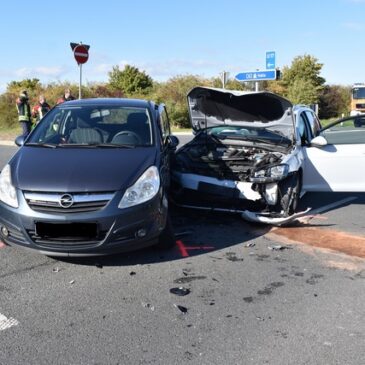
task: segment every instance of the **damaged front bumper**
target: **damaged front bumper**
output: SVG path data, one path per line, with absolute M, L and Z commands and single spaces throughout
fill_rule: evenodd
M 185 173 L 174 171 L 172 175 L 173 186 L 172 187 L 172 198 L 175 204 L 182 207 L 218 212 L 238 213 L 246 220 L 253 222 L 276 225 L 286 224 L 308 213 L 309 210 L 295 214 L 289 215 L 287 209 L 283 209 L 281 203 L 283 192 L 279 182 L 272 182 L 264 184 L 220 179 L 191 173 Z

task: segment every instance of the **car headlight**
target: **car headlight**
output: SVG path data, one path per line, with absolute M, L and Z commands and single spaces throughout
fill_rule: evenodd
M 16 190 L 11 181 L 11 174 L 10 165 L 6 165 L 2 171 L 0 175 L 0 200 L 11 207 L 18 208 L 18 202 Z
M 262 182 L 275 181 L 280 180 L 284 178 L 288 175 L 289 168 L 287 164 L 283 164 L 279 165 L 276 165 L 266 169 L 259 170 L 254 172 L 253 176 L 251 177 L 251 181 L 256 182 Z
M 158 170 L 156 166 L 151 166 L 142 174 L 135 184 L 128 188 L 125 192 L 118 206 L 120 208 L 125 208 L 137 205 L 147 201 L 151 199 L 156 195 L 159 190 L 160 184 L 160 178 Z

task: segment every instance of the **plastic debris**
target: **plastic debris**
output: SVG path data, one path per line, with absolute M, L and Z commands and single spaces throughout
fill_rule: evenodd
M 131 276 L 137 275 L 136 274 L 136 272 L 132 271 L 128 274 Z
M 269 249 L 272 250 L 276 251 L 288 249 L 291 249 L 291 247 L 287 246 L 278 245 L 274 245 L 272 246 L 268 246 Z
M 188 310 L 186 307 L 180 305 L 174 304 L 174 305 L 181 313 L 186 314 L 187 314 Z
M 180 296 L 184 296 L 190 294 L 190 289 L 183 287 L 175 287 L 170 289 L 170 293 Z
M 243 246 L 249 248 L 250 247 L 254 247 L 256 244 L 254 242 L 250 242 L 246 244 Z
M 69 283 L 70 285 L 71 283 L 71 285 L 75 283 L 75 280 L 71 280 Z
M 156 310 L 155 309 L 155 307 L 149 303 L 141 302 L 143 303 L 141 303 L 143 307 L 148 308 L 152 311 Z
M 55 269 L 54 267 L 52 271 L 56 273 L 57 273 L 61 270 L 57 267 L 55 267 Z

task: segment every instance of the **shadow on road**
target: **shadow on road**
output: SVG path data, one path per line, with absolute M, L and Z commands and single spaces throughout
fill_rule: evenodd
M 268 232 L 272 228 L 268 226 L 250 224 L 244 221 L 239 215 L 216 213 L 212 213 L 178 208 L 174 207 L 170 212 L 175 232 L 176 240 L 176 246 L 168 250 L 160 250 L 153 247 L 132 252 L 107 256 L 94 257 L 88 258 L 57 258 L 57 260 L 63 261 L 80 265 L 125 266 L 141 264 L 151 264 L 182 259 L 202 255 L 210 254 L 222 249 L 244 243 L 261 236 Z

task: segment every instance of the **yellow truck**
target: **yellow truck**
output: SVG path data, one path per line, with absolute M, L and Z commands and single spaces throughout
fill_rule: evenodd
M 365 114 L 365 83 L 357 83 L 352 86 L 351 97 L 351 108 L 350 115 L 352 116 L 361 114 Z

